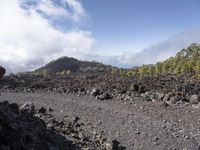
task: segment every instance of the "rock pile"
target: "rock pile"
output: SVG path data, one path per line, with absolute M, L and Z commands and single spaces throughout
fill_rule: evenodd
M 163 76 L 155 77 L 157 76 L 148 76 L 141 80 L 131 77 L 108 74 L 103 74 L 95 75 L 87 74 L 81 75 L 56 76 L 50 76 L 46 77 L 42 76 L 26 75 L 17 75 L 7 76 L 0 81 L 0 89 L 2 90 L 18 92 L 45 92 L 49 93 L 53 92 L 60 93 L 71 93 L 79 95 L 85 95 L 94 97 L 99 100 L 107 100 L 113 98 L 123 100 L 133 100 L 136 98 L 142 98 L 143 100 L 165 102 L 169 101 L 171 104 L 182 103 L 186 103 L 197 104 L 200 102 L 199 98 L 200 94 L 200 89 L 198 85 L 200 84 L 200 80 L 196 79 L 191 80 L 187 80 L 187 76 L 175 76 L 171 75 Z
M 6 101 L 4 102 L 0 102 L 0 149 L 3 150 L 64 150 L 94 150 L 92 149 L 99 150 L 120 150 L 125 149 L 119 145 L 119 143 L 115 140 L 110 142 L 105 138 L 95 133 L 92 138 L 87 137 L 85 133 L 81 129 L 81 124 L 78 123 L 79 119 L 77 116 L 73 121 L 68 123 L 56 121 L 51 114 L 47 114 L 45 108 L 41 107 L 37 114 L 33 103 L 28 103 L 24 104 L 20 109 L 18 104 L 14 103 L 10 104 Z
M 47 126 L 46 126 L 44 121 L 37 117 L 36 117 L 31 113 L 29 112 L 33 111 L 33 107 L 28 104 L 24 105 L 20 110 L 18 105 L 14 103 L 12 104 L 7 103 L 9 102 L 1 102 L 0 105 L 0 149 L 3 150 L 37 150 L 41 149 L 50 150 L 54 150 L 61 149 L 59 150 L 70 149 L 76 149 L 76 146 L 72 144 L 72 142 L 65 139 L 65 137 L 50 130 L 48 130 Z

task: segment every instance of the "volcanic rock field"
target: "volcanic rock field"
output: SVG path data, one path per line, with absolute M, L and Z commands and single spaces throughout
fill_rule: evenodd
M 84 74 L 72 74 L 65 76 L 46 76 L 14 75 L 4 76 L 0 81 L 0 88 L 1 92 L 0 101 L 0 148 L 3 150 L 39 149 L 58 150 L 72 149 L 95 150 L 119 150 L 123 149 L 134 150 L 153 150 L 158 149 L 181 150 L 185 149 L 192 150 L 196 150 L 200 149 L 200 113 L 199 80 L 194 78 L 189 78 L 185 75 L 179 76 L 172 75 L 154 76 L 147 76 L 140 80 L 136 78 L 122 75 L 115 75 L 108 73 L 102 74 L 86 73 Z

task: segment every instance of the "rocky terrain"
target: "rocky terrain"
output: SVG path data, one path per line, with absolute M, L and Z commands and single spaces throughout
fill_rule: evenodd
M 110 150 L 114 149 L 119 150 L 123 150 L 124 148 L 119 146 L 119 142 L 115 140 L 109 142 L 101 133 L 95 132 L 87 133 L 82 130 L 83 123 L 79 123 L 79 119 L 76 115 L 70 123 L 69 119 L 67 123 L 63 117 L 62 121 L 57 121 L 53 116 L 51 112 L 53 111 L 51 108 L 47 109 L 42 107 L 35 111 L 35 107 L 33 103 L 29 102 L 26 103 L 20 107 L 15 103 L 10 103 L 10 105 L 8 101 L 0 102 L 0 150 L 37 150 L 41 149 L 48 150 L 79 150 L 84 149 L 82 150 L 96 149 L 103 150 L 101 149 Z
M 94 129 L 93 130 L 89 129 L 88 131 L 84 130 L 85 124 L 79 122 L 80 118 L 78 116 L 74 116 L 71 120 L 69 119 L 66 120 L 67 114 L 64 116 L 60 115 L 56 118 L 53 114 L 53 109 L 49 107 L 47 108 L 41 107 L 36 110 L 34 103 L 30 102 L 25 102 L 21 107 L 16 103 L 21 103 L 24 99 L 16 99 L 16 95 L 10 99 L 6 99 L 1 96 L 0 99 L 0 150 L 38 150 L 42 149 L 49 150 L 91 150 L 95 149 L 100 150 L 122 150 L 126 148 L 121 146 L 120 146 L 118 141 L 114 139 L 110 139 L 106 138 L 102 132 L 99 132 Z M 0 73 L 3 77 L 6 71 L 2 66 L 0 69 Z M 11 84 L 15 82 L 9 79 Z M 13 103 L 8 103 L 13 101 L 11 100 L 14 99 Z M 4 81 L 4 77 L 3 79 L 0 81 Z M 7 92 L 9 91 L 7 88 Z
M 122 70 L 94 62 L 83 62 L 72 58 L 64 57 L 52 62 L 37 70 L 32 72 L 13 74 L 7 75 L 0 79 L 0 149 L 6 150 L 31 149 L 39 149 L 60 150 L 64 149 L 91 150 L 121 150 L 125 149 L 132 150 L 196 150 L 200 149 L 200 85 L 199 75 L 200 65 L 200 60 L 199 56 L 200 46 L 193 44 L 188 49 L 184 50 L 175 57 L 161 63 L 155 65 L 136 67 L 133 71 L 134 75 L 129 76 Z M 5 69 L 0 67 L 0 78 L 5 74 Z
M 174 75 L 165 75 L 157 77 L 155 76 L 147 76 L 140 80 L 136 78 L 120 75 L 113 75 L 108 73 L 99 75 L 95 74 L 88 74 L 74 75 L 74 74 L 63 76 L 50 76 L 46 77 L 42 76 L 18 75 L 13 75 L 4 77 L 0 82 L 0 89 L 4 91 L 27 92 L 44 92 L 49 93 L 53 92 L 60 93 L 73 93 L 79 95 L 85 95 L 94 97 L 99 100 L 116 99 L 123 101 L 131 101 L 135 98 L 152 102 L 156 101 L 165 103 L 167 105 L 179 105 L 198 104 L 200 100 L 200 93 L 199 80 L 194 78 L 190 78 L 189 75 L 182 75 L 178 76 Z
M 66 144 L 66 139 L 72 143 L 73 148 L 79 147 L 79 149 L 126 149 L 130 150 L 147 149 L 153 150 L 158 149 L 189 149 L 194 150 L 199 149 L 200 139 L 200 135 L 199 128 L 200 124 L 199 111 L 199 80 L 185 75 L 179 76 L 172 75 L 154 76 L 147 76 L 141 80 L 131 77 L 120 75 L 107 74 L 72 74 L 64 76 L 48 76 L 12 75 L 3 77 L 0 81 L 0 87 L 1 91 L 0 102 L 8 101 L 11 103 L 17 103 L 21 106 L 28 101 L 35 104 L 38 109 L 45 106 L 45 111 L 51 114 L 38 113 L 38 110 L 31 116 L 38 117 L 44 121 L 47 126 L 54 127 L 53 131 L 66 138 L 64 143 Z M 69 131 L 68 126 L 72 125 L 75 118 L 80 118 L 82 126 L 74 129 L 77 132 Z M 48 122 L 49 116 L 51 121 L 53 119 L 61 121 L 66 120 L 65 125 L 60 126 L 60 122 L 55 124 L 51 122 L 49 126 Z M 78 136 L 87 135 L 87 140 L 85 141 Z M 52 132 L 48 127 L 44 134 Z M 118 146 L 118 141 L 124 146 Z M 53 147 L 57 144 L 53 142 Z M 101 137 L 100 141 L 96 139 Z M 54 111 L 46 111 L 51 109 Z M 23 111 L 19 116 L 23 115 Z M 3 142 L 4 148 L 6 146 Z M 108 145 L 112 147 L 107 148 Z M 63 146 L 69 146 L 68 144 Z

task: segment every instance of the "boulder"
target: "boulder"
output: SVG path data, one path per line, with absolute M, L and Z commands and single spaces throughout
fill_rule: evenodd
M 112 98 L 112 96 L 108 93 L 102 93 L 102 94 L 97 96 L 96 98 L 99 100 L 107 100 Z
M 193 95 L 191 95 L 189 99 L 190 103 L 195 104 L 199 103 L 200 101 L 200 96 L 195 94 Z
M 6 72 L 6 69 L 1 66 L 0 67 L 0 77 L 1 79 Z
M 42 107 L 38 110 L 38 114 L 39 113 L 45 114 L 47 110 L 46 108 Z
M 162 101 L 165 96 L 165 95 L 166 94 L 162 93 L 157 92 L 156 94 L 158 98 L 158 101 Z
M 140 84 L 138 92 L 141 93 L 145 93 L 146 91 L 145 92 L 145 87 L 141 85 Z
M 25 113 L 20 113 L 19 111 L 19 107 L 16 103 L 10 104 L 7 102 L 0 102 L 0 150 L 43 150 L 41 149 L 47 150 L 51 150 L 53 146 L 54 148 L 55 146 L 54 150 L 59 150 L 70 149 L 75 150 L 75 146 L 74 146 L 69 142 L 60 134 L 56 133 L 53 131 L 48 129 L 45 121 L 35 116 Z
M 92 89 L 91 94 L 91 95 L 95 97 L 99 95 L 100 95 L 101 91 L 99 89 L 96 88 Z
M 169 94 L 165 94 L 163 98 L 163 101 L 168 101 L 170 99 L 170 95 Z
M 139 89 L 139 85 L 135 84 L 134 83 L 131 87 L 131 90 L 136 91 L 140 90 Z

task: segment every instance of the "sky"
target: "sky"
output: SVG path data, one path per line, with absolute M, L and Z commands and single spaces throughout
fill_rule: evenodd
M 192 43 L 196 43 L 200 44 L 200 0 L 152 0 L 154 1 L 145 0 L 56 0 L 0 0 L 0 65 L 4 66 L 8 72 L 17 72 L 33 70 L 53 60 L 63 56 L 73 57 L 81 60 L 98 61 L 108 64 L 126 68 L 138 65 L 155 63 L 175 55 L 179 51 L 183 48 L 188 46 Z

